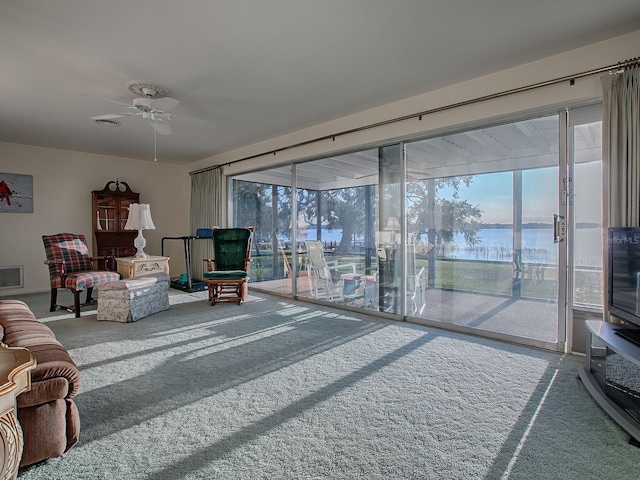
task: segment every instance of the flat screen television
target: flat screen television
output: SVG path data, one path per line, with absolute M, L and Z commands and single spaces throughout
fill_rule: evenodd
M 608 231 L 607 245 L 608 249 L 608 293 L 607 297 L 609 313 L 614 316 L 639 328 L 640 328 L 640 227 L 610 227 Z M 636 342 L 640 342 L 640 329 L 636 333 L 635 328 L 627 332 L 620 328 L 616 333 L 623 335 L 628 334 L 637 335 Z

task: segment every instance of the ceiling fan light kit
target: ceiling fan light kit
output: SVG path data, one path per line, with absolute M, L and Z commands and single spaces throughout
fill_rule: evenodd
M 151 99 L 155 99 L 167 97 L 170 93 L 169 89 L 163 86 L 148 82 L 132 81 L 127 83 L 128 90 L 136 95 L 147 98 Z

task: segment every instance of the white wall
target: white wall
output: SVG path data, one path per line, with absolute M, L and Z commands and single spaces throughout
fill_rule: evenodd
M 557 110 L 602 97 L 600 77 L 603 73 L 577 79 L 574 85 L 566 82 L 425 116 L 422 120 L 412 119 L 386 125 L 278 152 L 274 155 L 274 150 L 350 130 L 466 101 L 608 66 L 640 55 L 640 30 L 629 34 L 464 82 L 358 113 L 224 153 L 191 164 L 189 170 L 194 171 L 214 165 L 223 165 L 223 174 L 230 175 L 302 159 L 312 158 L 392 141 L 396 139 L 437 134 L 447 130 L 479 124 L 494 119 L 512 118 L 527 112 Z M 229 165 L 225 164 L 256 155 L 261 156 Z
M 85 234 L 91 249 L 92 239 L 92 201 L 91 190 L 102 190 L 107 182 L 116 179 L 127 182 L 132 190 L 140 193 L 140 201 L 151 205 L 156 230 L 145 231 L 144 235 L 147 240 L 146 253 L 160 255 L 162 237 L 189 235 L 189 211 L 190 177 L 183 166 L 37 147 L 0 142 L 0 173 L 27 174 L 33 176 L 33 213 L 0 213 L 0 266 L 24 266 L 24 289 L 0 289 L 1 297 L 49 290 L 48 268 L 43 264 L 45 257 L 41 235 L 65 232 Z M 172 277 L 184 272 L 184 257 L 182 242 L 165 242 L 165 254 L 171 256 L 170 266 Z

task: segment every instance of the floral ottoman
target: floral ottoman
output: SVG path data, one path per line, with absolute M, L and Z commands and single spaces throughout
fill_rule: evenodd
M 97 319 L 102 320 L 124 322 L 133 322 L 169 308 L 168 290 L 170 279 L 169 275 L 163 272 L 143 276 L 124 279 L 95 286 L 98 296 Z

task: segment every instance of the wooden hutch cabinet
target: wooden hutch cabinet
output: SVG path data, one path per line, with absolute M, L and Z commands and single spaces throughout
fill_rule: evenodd
M 134 240 L 138 234 L 137 230 L 125 230 L 130 204 L 139 202 L 139 193 L 133 192 L 127 182 L 109 181 L 102 190 L 92 190 L 93 208 L 94 256 L 128 257 L 135 254 Z M 115 272 L 116 268 L 115 262 L 107 266 Z M 100 268 L 105 268 L 104 262 L 100 262 Z

